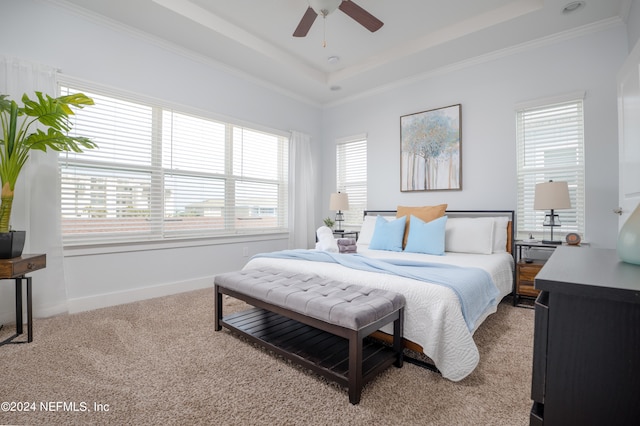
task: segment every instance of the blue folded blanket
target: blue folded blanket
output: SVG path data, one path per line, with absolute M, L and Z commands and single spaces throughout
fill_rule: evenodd
M 498 301 L 499 291 L 495 285 L 489 273 L 482 269 L 473 267 L 464 267 L 445 264 L 392 259 L 374 259 L 358 254 L 350 254 L 332 253 L 324 251 L 297 249 L 258 254 L 252 257 L 263 257 L 289 259 L 296 259 L 335 263 L 354 269 L 390 274 L 445 286 L 454 291 L 460 300 L 463 315 L 468 328 L 472 333 L 475 329 L 476 323 L 489 307 L 495 306 Z

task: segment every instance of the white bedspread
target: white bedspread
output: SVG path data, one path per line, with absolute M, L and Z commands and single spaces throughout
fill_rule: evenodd
M 462 380 L 474 370 L 479 361 L 479 352 L 463 317 L 459 300 L 454 291 L 441 285 L 431 284 L 397 276 L 351 269 L 338 264 L 288 259 L 264 258 L 254 258 L 249 261 L 245 268 L 272 266 L 285 270 L 296 272 L 309 272 L 334 279 L 361 285 L 394 291 L 402 293 L 406 299 L 404 326 L 404 337 L 422 346 L 425 355 L 432 359 L 444 377 L 453 381 Z M 500 292 L 500 300 L 512 291 L 513 269 L 513 257 L 507 253 L 498 253 L 487 255 L 448 253 L 444 256 L 434 256 L 414 253 L 381 251 L 359 248 L 358 253 L 378 259 L 393 258 L 401 258 L 420 261 L 439 262 L 463 266 L 480 267 L 489 273 Z M 487 310 L 479 324 L 489 315 L 496 311 L 496 305 Z M 391 327 L 382 330 L 392 334 Z

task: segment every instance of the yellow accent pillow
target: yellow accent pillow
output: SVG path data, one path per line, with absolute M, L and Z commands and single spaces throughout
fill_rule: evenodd
M 407 217 L 403 242 L 403 249 L 406 245 L 410 226 L 410 219 L 411 215 L 419 218 L 425 222 L 429 222 L 440 217 L 444 216 L 446 210 L 449 204 L 441 204 L 434 206 L 422 206 L 418 207 L 406 206 L 398 206 L 396 216 L 398 218 L 405 216 Z

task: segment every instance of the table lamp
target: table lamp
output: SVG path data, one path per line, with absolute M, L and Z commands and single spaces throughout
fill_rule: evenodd
M 561 244 L 561 240 L 554 240 L 553 235 L 553 228 L 561 225 L 558 215 L 554 213 L 554 210 L 561 209 L 571 209 L 571 202 L 568 187 L 568 183 L 563 181 L 555 182 L 551 180 L 547 182 L 536 184 L 535 191 L 534 210 L 550 210 L 550 213 L 545 215 L 543 226 L 550 226 L 550 239 L 541 241 L 545 244 Z
M 337 226 L 337 232 L 342 232 L 341 224 L 344 220 L 343 210 L 349 210 L 349 205 L 348 194 L 339 192 L 337 193 L 332 193 L 330 197 L 330 210 L 338 211 L 336 213 L 335 219 Z

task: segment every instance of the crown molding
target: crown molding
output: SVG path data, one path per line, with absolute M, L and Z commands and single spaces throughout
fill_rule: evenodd
M 42 3 L 54 4 L 78 16 L 119 33 L 123 33 L 153 45 L 171 53 L 179 55 L 193 61 L 209 66 L 233 76 L 249 81 L 266 89 L 271 90 L 292 99 L 314 107 L 322 107 L 321 103 L 275 84 L 232 66 L 181 46 L 114 20 L 97 13 L 67 2 L 64 0 L 35 0 Z
M 550 36 L 546 36 L 535 40 L 474 57 L 419 74 L 414 75 L 385 85 L 381 85 L 371 90 L 363 91 L 357 94 L 332 102 L 323 105 L 324 108 L 334 107 L 402 87 L 403 87 L 435 77 L 468 68 L 514 55 L 523 53 L 569 40 L 595 33 L 619 27 L 626 25 L 620 17 L 615 17 L 589 24 L 570 30 L 560 32 Z

